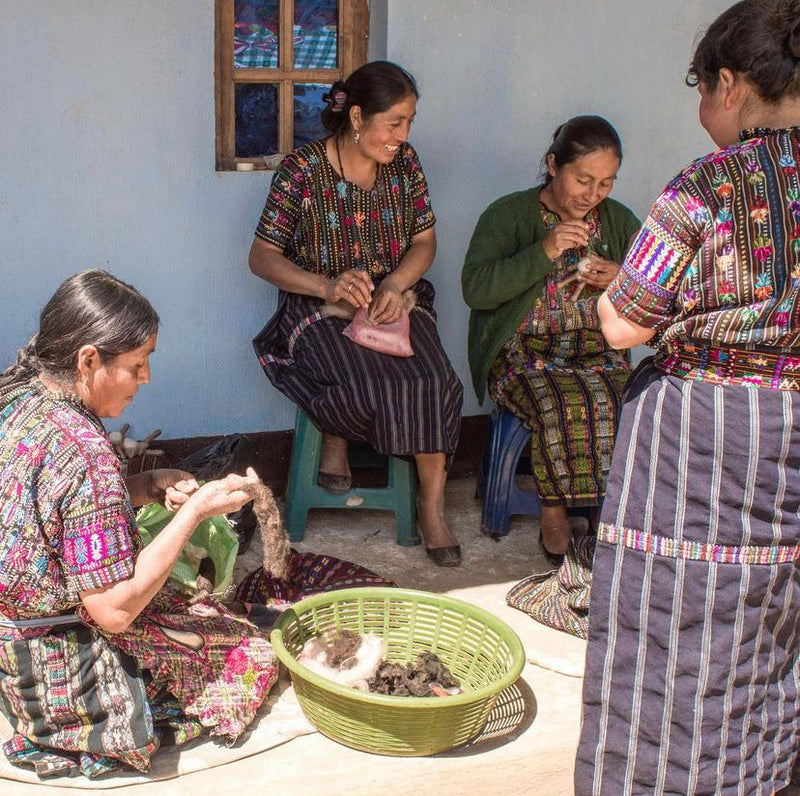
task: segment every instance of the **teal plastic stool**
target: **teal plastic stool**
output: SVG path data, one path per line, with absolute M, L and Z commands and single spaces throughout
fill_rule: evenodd
M 291 542 L 303 541 L 305 533 L 308 509 L 315 508 L 371 509 L 394 511 L 396 516 L 397 528 L 397 544 L 404 546 L 417 545 L 421 542 L 416 530 L 415 475 L 411 462 L 388 455 L 388 485 L 383 488 L 354 488 L 344 495 L 333 495 L 317 484 L 322 438 L 322 434 L 302 410 L 298 409 L 292 446 L 290 470 L 286 494 L 285 526 Z

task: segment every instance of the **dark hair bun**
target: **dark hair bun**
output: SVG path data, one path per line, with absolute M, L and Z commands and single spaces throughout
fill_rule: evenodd
M 800 0 L 741 0 L 714 20 L 696 47 L 685 82 L 692 87 L 701 84 L 713 92 L 717 84 L 720 70 L 724 68 L 746 76 L 749 82 L 755 86 L 761 98 L 770 103 L 800 95 Z
M 371 61 L 356 69 L 345 81 L 336 81 L 325 96 L 326 106 L 320 115 L 324 128 L 334 134 L 347 131 L 350 126 L 349 114 L 351 107 L 357 106 L 361 108 L 362 119 L 367 120 L 373 115 L 387 110 L 410 94 L 419 97 L 415 80 L 407 71 L 392 62 L 384 61 Z
M 793 25 L 790 29 L 787 38 L 786 44 L 788 52 L 796 59 L 800 60 L 800 2 L 797 2 L 795 10 L 795 20 Z

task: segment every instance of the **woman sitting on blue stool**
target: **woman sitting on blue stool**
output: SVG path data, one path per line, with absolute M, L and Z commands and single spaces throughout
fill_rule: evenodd
M 469 358 L 475 389 L 481 401 L 488 381 L 490 396 L 498 406 L 507 408 L 532 430 L 532 469 L 542 505 L 542 545 L 548 557 L 556 561 L 563 557 L 572 534 L 567 508 L 598 506 L 602 499 L 611 456 L 621 393 L 630 371 L 627 354 L 613 350 L 603 339 L 597 314 L 597 299 L 616 274 L 629 241 L 640 225 L 631 210 L 609 198 L 623 156 L 616 131 L 606 120 L 596 116 L 579 116 L 558 127 L 544 159 L 545 177 L 543 185 L 506 196 L 492 203 L 479 219 L 467 253 L 462 276 L 463 296 L 470 307 Z

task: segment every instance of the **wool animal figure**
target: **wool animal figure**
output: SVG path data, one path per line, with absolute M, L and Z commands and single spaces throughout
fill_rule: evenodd
M 150 444 L 162 433 L 159 428 L 154 431 L 144 439 L 139 441 L 127 436 L 127 432 L 130 427 L 126 422 L 118 431 L 110 432 L 109 439 L 118 455 L 121 460 L 125 461 L 148 453 L 152 456 L 164 456 L 164 450 L 149 449 Z
M 324 632 L 321 636 L 309 639 L 302 648 L 297 660 L 312 671 L 338 683 L 362 691 L 368 691 L 368 681 L 374 676 L 386 654 L 386 645 L 383 639 L 373 634 L 360 635 L 350 630 L 335 628 Z

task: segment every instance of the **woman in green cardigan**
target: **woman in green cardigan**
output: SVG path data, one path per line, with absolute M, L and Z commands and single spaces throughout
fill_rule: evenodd
M 579 116 L 558 127 L 544 159 L 545 179 L 543 185 L 500 198 L 487 208 L 478 221 L 466 257 L 462 277 L 463 296 L 471 309 L 468 348 L 474 388 L 482 403 L 487 383 L 492 401 L 517 415 L 532 431 L 532 469 L 542 504 L 542 545 L 549 558 L 557 563 L 565 552 L 572 534 L 567 508 L 599 506 L 605 490 L 621 396 L 631 368 L 626 353 L 612 350 L 603 339 L 597 314 L 597 299 L 617 273 L 630 239 L 640 226 L 631 210 L 609 198 L 622 157 L 620 140 L 614 128 L 599 116 Z

